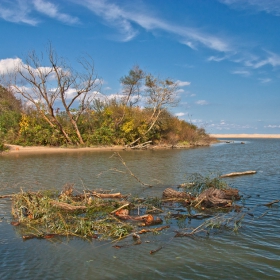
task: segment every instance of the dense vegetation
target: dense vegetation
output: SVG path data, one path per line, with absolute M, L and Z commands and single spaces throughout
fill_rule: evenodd
M 166 110 L 164 110 L 151 130 L 144 135 L 147 129 L 147 120 L 150 115 L 150 108 L 144 108 L 125 106 L 117 102 L 116 99 L 108 101 L 101 101 L 97 99 L 88 110 L 83 113 L 78 121 L 78 125 L 86 146 L 97 145 L 126 145 L 141 137 L 141 142 L 152 141 L 153 144 L 168 144 L 175 145 L 179 144 L 194 145 L 201 141 L 209 141 L 209 137 L 204 130 L 177 118 Z M 26 106 L 22 106 L 20 101 L 14 97 L 12 93 L 2 87 L 0 89 L 0 134 L 1 144 L 5 143 L 25 145 L 45 145 L 56 146 L 67 145 L 67 141 L 56 127 L 52 127 L 42 116 L 36 109 Z M 66 113 L 59 111 L 55 114 L 75 144 L 79 141 Z M 121 123 L 118 121 L 122 118 Z M 123 116 L 125 110 L 125 116 Z
M 112 98 L 102 95 L 100 91 L 102 81 L 96 76 L 92 58 L 82 59 L 78 61 L 82 70 L 78 72 L 68 65 L 64 59 L 58 57 L 50 44 L 45 60 L 44 55 L 37 56 L 34 51 L 29 54 L 25 62 L 16 66 L 13 77 L 10 77 L 10 83 L 5 87 L 1 86 L 0 91 L 0 149 L 3 149 L 3 143 L 26 145 L 48 145 L 52 146 L 73 145 L 85 146 L 100 145 L 121 145 L 136 146 L 144 143 L 177 145 L 178 144 L 188 145 L 207 144 L 210 140 L 204 129 L 198 128 L 194 125 L 179 119 L 170 113 L 169 108 L 178 104 L 178 84 L 170 79 L 161 79 L 146 73 L 137 66 L 130 70 L 128 74 L 120 79 L 122 89 L 120 94 Z

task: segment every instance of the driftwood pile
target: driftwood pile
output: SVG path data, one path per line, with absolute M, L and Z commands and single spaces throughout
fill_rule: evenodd
M 210 207 L 231 207 L 233 204 L 233 202 L 240 199 L 240 196 L 238 190 L 233 188 L 224 190 L 212 188 L 207 189 L 200 194 L 196 199 L 197 202 L 198 200 L 198 204 L 196 204 L 196 208 L 199 204 L 200 206 L 209 208 Z
M 186 204 L 191 204 L 195 207 L 199 206 L 208 208 L 219 207 L 231 207 L 234 201 L 240 200 L 239 190 L 231 188 L 227 189 L 219 189 L 211 187 L 204 191 L 196 197 L 192 196 L 185 192 L 176 191 L 170 188 L 165 189 L 163 193 L 163 200 L 174 200 L 179 201 L 183 200 Z
M 239 222 L 245 215 L 235 210 L 240 207 L 234 203 L 241 198 L 238 189 L 231 188 L 219 178 L 200 178 L 197 182 L 182 184 L 177 189 L 167 188 L 162 192 L 162 198 L 137 199 L 120 193 L 92 190 L 85 190 L 75 194 L 72 185 L 66 185 L 61 193 L 48 191 L 38 192 L 21 192 L 17 194 L 2 196 L 2 198 L 12 198 L 12 213 L 15 219 L 11 224 L 20 229 L 23 239 L 40 238 L 52 238 L 58 236 L 76 236 L 86 238 L 121 239 L 132 234 L 135 245 L 142 243 L 139 235 L 150 232 L 156 233 L 169 228 L 168 219 L 183 220 L 187 219 L 206 220 L 201 225 L 194 229 L 186 229 L 178 231 L 172 229 L 177 233 L 175 237 L 188 236 L 202 232 L 208 232 L 204 229 L 209 225 L 213 230 L 213 223 L 219 225 L 224 224 L 228 227 L 230 222 L 234 228 L 239 227 Z M 222 222 L 215 209 L 228 209 L 222 213 L 238 212 L 236 219 L 232 216 Z M 231 176 L 253 174 L 251 170 L 241 174 L 231 173 L 224 175 Z M 264 205 L 269 207 L 280 201 L 276 200 Z M 159 251 L 155 249 L 152 253 Z M 177 210 L 180 207 L 184 209 Z

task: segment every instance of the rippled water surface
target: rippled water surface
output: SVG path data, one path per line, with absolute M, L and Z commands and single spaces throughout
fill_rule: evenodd
M 246 204 L 254 213 L 254 217 L 246 217 L 238 234 L 229 231 L 203 238 L 173 238 L 175 234 L 171 231 L 163 231 L 160 236 L 151 235 L 145 238 L 151 242 L 120 249 L 112 248 L 113 243 L 94 240 L 90 242 L 79 239 L 39 240 L 33 239 L 24 242 L 16 227 L 11 226 L 11 202 L 7 199 L 0 199 L 0 279 L 280 279 L 280 218 L 279 203 L 269 208 L 262 205 L 280 198 L 280 140 L 270 139 L 244 139 L 245 145 L 241 145 L 239 139 L 229 144 L 218 144 L 210 147 L 185 150 L 139 151 L 119 152 L 126 164 L 135 175 L 143 181 L 155 186 L 146 190 L 132 176 L 124 175 L 125 169 L 117 158 L 112 158 L 112 152 L 97 152 L 38 155 L 10 155 L 0 156 L 0 194 L 12 193 L 24 189 L 34 190 L 54 188 L 59 189 L 66 183 L 74 183 L 76 188 L 103 188 L 141 196 L 160 195 L 166 186 L 175 186 L 183 182 L 193 173 L 208 175 L 213 172 L 219 174 L 256 169 L 257 174 L 226 179 L 229 184 L 239 189 L 246 199 Z M 152 256 L 149 252 L 163 246 L 160 251 Z

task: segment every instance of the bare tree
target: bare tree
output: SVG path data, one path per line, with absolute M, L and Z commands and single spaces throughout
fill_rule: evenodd
M 95 97 L 96 92 L 100 87 L 100 81 L 95 74 L 93 61 L 91 56 L 78 61 L 82 71 L 80 72 L 75 71 L 69 66 L 63 58 L 58 57 L 50 43 L 46 53 L 48 66 L 45 66 L 44 59 L 44 55 L 38 56 L 34 50 L 28 54 L 26 61 L 17 66 L 16 73 L 11 87 L 15 93 L 19 94 L 32 104 L 49 124 L 60 131 L 69 144 L 74 144 L 74 142 L 68 134 L 56 114 L 56 108 L 57 102 L 61 102 L 65 111 L 78 138 L 78 144 L 84 144 L 78 125 L 78 121 L 83 112 L 88 109 L 90 104 Z M 78 108 L 74 108 L 78 104 Z

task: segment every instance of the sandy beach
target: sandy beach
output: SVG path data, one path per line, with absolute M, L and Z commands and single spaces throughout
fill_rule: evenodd
M 22 154 L 39 153 L 43 154 L 50 153 L 55 153 L 76 152 L 97 151 L 119 151 L 124 149 L 126 147 L 122 146 L 101 146 L 95 147 L 75 148 L 56 147 L 36 146 L 28 146 L 26 147 L 18 145 L 13 145 L 7 144 L 6 146 L 10 149 L 7 151 L 3 152 L 3 154 Z
M 275 139 L 280 139 L 280 134 L 210 134 L 210 136 L 217 138 L 258 138 Z

